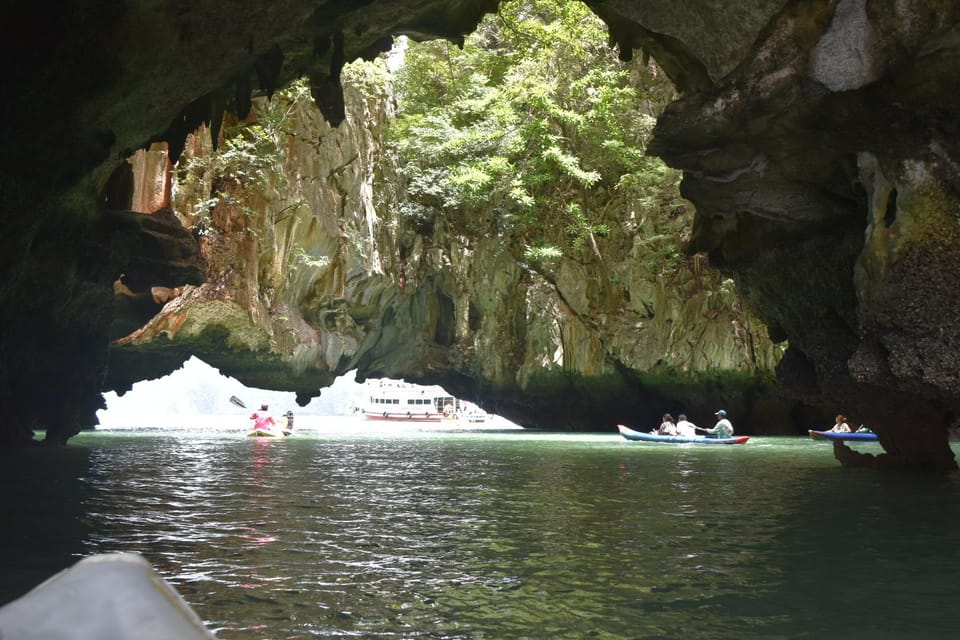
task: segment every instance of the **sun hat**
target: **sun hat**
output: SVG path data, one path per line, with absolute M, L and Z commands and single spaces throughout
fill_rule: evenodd
M 725 417 L 726 415 L 726 411 L 722 409 L 720 410 L 719 410 L 714 414 L 717 416 Z

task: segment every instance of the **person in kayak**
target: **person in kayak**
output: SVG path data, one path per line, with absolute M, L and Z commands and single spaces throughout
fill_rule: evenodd
M 661 425 L 653 433 L 661 435 L 666 435 L 673 436 L 677 435 L 676 425 L 671 414 L 668 413 L 663 415 Z
M 676 426 L 678 435 L 686 437 L 693 437 L 697 435 L 696 432 L 697 426 L 688 420 L 686 414 L 679 414 Z
M 733 437 L 734 430 L 731 421 L 726 418 L 727 414 L 725 410 L 721 409 L 716 412 L 715 415 L 718 419 L 718 421 L 714 427 L 709 429 L 705 428 L 697 428 L 712 436 L 721 439 Z
M 257 430 L 270 431 L 275 425 L 275 421 L 273 417 L 268 414 L 268 404 L 262 404 L 259 411 L 252 414 L 249 418 L 255 422 L 250 430 Z
M 846 433 L 853 432 L 847 421 L 847 417 L 842 414 L 838 414 L 835 419 L 836 424 L 828 431 L 835 432 L 841 432 Z

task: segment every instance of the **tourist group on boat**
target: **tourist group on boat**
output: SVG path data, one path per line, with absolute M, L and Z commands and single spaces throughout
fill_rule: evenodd
M 372 421 L 424 422 L 428 423 L 457 420 L 473 423 L 486 421 L 488 414 L 477 406 L 451 395 L 439 386 L 419 386 L 398 380 L 368 380 L 363 406 L 352 406 L 352 412 Z M 626 440 L 651 442 L 721 444 L 745 444 L 750 436 L 737 436 L 732 422 L 724 408 L 713 413 L 716 420 L 712 427 L 701 427 L 695 424 L 682 412 L 675 420 L 671 413 L 664 413 L 658 426 L 648 431 L 634 429 L 622 424 L 617 425 L 618 431 Z M 261 404 L 260 409 L 249 415 L 250 425 L 248 437 L 288 437 L 294 432 L 294 413 L 288 410 L 277 419 L 270 413 L 268 404 Z M 811 438 L 823 440 L 877 441 L 879 436 L 863 425 L 853 429 L 844 413 L 835 416 L 835 424 L 829 429 L 808 431 Z M 235 405 L 246 408 L 245 404 L 234 396 L 229 400 Z
M 289 410 L 283 414 L 284 421 L 283 425 L 275 418 L 271 415 L 267 404 L 261 404 L 259 411 L 253 413 L 250 417 L 252 421 L 251 431 L 250 435 L 254 435 L 263 437 L 292 436 L 294 425 L 294 416 L 293 412 Z
M 289 410 L 283 414 L 281 419 L 277 419 L 270 413 L 268 404 L 261 404 L 259 410 L 253 412 L 248 418 L 251 422 L 247 437 L 286 437 L 292 435 L 294 427 L 294 413 Z M 236 396 L 231 396 L 230 403 L 246 410 L 246 404 Z
M 626 439 L 632 441 L 663 442 L 681 444 L 692 443 L 715 444 L 744 444 L 749 440 L 749 436 L 735 436 L 733 426 L 724 408 L 715 412 L 716 422 L 714 426 L 709 428 L 699 427 L 687 419 L 686 414 L 680 414 L 676 422 L 671 414 L 664 414 L 658 427 L 648 432 L 635 430 L 623 425 L 617 425 L 619 433 Z
M 729 438 L 733 436 L 734 432 L 733 426 L 724 409 L 720 409 L 715 414 L 717 421 L 713 428 L 702 428 L 689 421 L 685 414 L 679 414 L 675 422 L 672 415 L 668 413 L 663 415 L 660 426 L 649 433 L 656 435 L 691 437 L 696 437 L 698 431 L 719 439 Z
M 435 422 L 461 420 L 472 423 L 486 422 L 487 413 L 478 406 L 451 395 L 438 385 L 422 386 L 395 380 L 367 380 L 364 404 L 360 407 L 355 407 L 355 413 L 360 413 L 368 421 Z

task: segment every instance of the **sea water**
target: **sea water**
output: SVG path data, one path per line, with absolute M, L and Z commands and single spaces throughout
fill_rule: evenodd
M 6 490 L 5 546 L 0 555 L 0 601 L 7 602 L 83 556 L 114 551 L 139 551 L 184 596 L 218 638 L 693 638 L 944 638 L 960 628 L 960 610 L 953 598 L 960 574 L 955 560 L 960 541 L 960 477 L 839 468 L 829 443 L 802 438 L 753 437 L 746 445 L 674 445 L 628 442 L 614 432 L 580 434 L 537 432 L 506 428 L 373 427 L 352 418 L 305 420 L 290 439 L 252 439 L 235 426 L 118 428 L 80 434 L 65 448 L 3 452 L 2 476 Z M 880 452 L 878 444 L 852 445 L 862 451 Z

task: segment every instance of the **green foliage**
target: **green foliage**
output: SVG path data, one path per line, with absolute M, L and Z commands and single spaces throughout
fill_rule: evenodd
M 302 266 L 314 268 L 323 268 L 329 265 L 330 261 L 329 256 L 321 256 L 315 257 L 308 253 L 305 248 L 299 246 L 292 252 L 291 259 L 293 266 Z
M 208 212 L 220 204 L 231 206 L 249 217 L 255 214 L 248 201 L 251 195 L 263 193 L 269 185 L 278 186 L 285 178 L 282 169 L 284 139 L 294 133 L 288 126 L 291 114 L 300 100 L 309 99 L 309 88 L 304 80 L 300 80 L 274 95 L 271 101 L 260 104 L 255 121 L 230 123 L 224 126 L 221 140 L 216 151 L 183 159 L 178 166 L 178 183 L 192 189 L 204 180 L 211 185 L 211 193 L 202 195 L 192 208 L 199 216 L 198 226 L 203 229 L 209 226 Z
M 566 210 L 568 221 L 567 230 L 572 239 L 574 248 L 581 249 L 587 244 L 588 240 L 595 236 L 605 236 L 609 231 L 609 227 L 603 223 L 591 223 L 578 203 L 569 203 Z
M 560 249 L 553 246 L 541 245 L 527 247 L 524 254 L 524 258 L 529 262 L 535 262 L 559 259 L 563 255 Z
M 486 18 L 460 49 L 443 40 L 410 45 L 395 81 L 399 114 L 388 135 L 406 186 L 401 214 L 418 218 L 429 217 L 427 210 L 470 225 L 474 211 L 490 212 L 500 233 L 514 235 L 527 249 L 528 260 L 554 259 L 557 251 L 579 251 L 588 248 L 599 256 L 597 239 L 608 234 L 612 210 L 641 209 L 664 221 L 687 206 L 678 193 L 679 174 L 645 154 L 658 111 L 673 95 L 668 82 L 655 67 L 623 63 L 608 45 L 605 25 L 581 3 L 558 0 L 515 0 L 501 3 L 498 14 Z
M 239 182 L 254 188 L 265 185 L 269 170 L 279 162 L 279 144 L 276 127 L 268 128 L 259 123 L 238 127 L 233 136 L 225 139 L 218 152 L 213 158 L 214 168 L 221 177 Z
M 375 95 L 383 93 L 390 82 L 390 73 L 381 60 L 370 62 L 359 60 L 345 65 L 341 71 L 341 83 L 345 88 L 349 86 L 358 89 L 365 95 Z M 302 87 L 307 88 L 304 82 Z
M 544 158 L 551 160 L 556 164 L 561 174 L 571 178 L 584 187 L 590 187 L 597 183 L 600 179 L 600 174 L 595 171 L 584 171 L 580 166 L 578 158 L 570 154 L 566 153 L 560 148 L 554 145 L 545 150 L 543 154 Z

